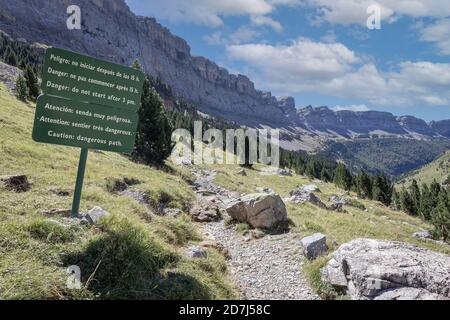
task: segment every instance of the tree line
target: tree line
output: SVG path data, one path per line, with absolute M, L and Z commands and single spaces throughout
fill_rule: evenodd
M 18 77 L 16 81 L 16 92 L 19 99 L 23 101 L 29 100 L 35 102 L 40 93 L 40 88 L 38 78 L 42 71 L 43 57 L 33 48 L 29 44 L 11 39 L 9 36 L 2 32 L 0 32 L 0 58 L 7 64 L 18 68 L 22 70 L 23 74 Z
M 450 188 L 443 185 L 441 185 L 434 180 L 430 185 L 424 183 L 419 187 L 418 182 L 414 179 L 408 188 L 402 187 L 400 191 L 394 190 L 392 198 L 393 205 L 396 209 L 401 210 L 413 216 L 417 216 L 424 220 L 433 224 L 435 228 L 434 233 L 435 238 L 447 241 L 450 240 Z

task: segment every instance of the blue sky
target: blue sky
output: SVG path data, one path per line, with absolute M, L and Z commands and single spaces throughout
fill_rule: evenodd
M 192 49 L 192 54 L 204 56 L 235 73 L 245 74 L 253 81 L 258 89 L 270 91 L 275 95 L 291 95 L 295 97 L 297 108 L 308 105 L 319 106 L 325 105 L 335 109 L 372 110 L 388 111 L 398 115 L 413 115 L 429 121 L 433 120 L 450 119 L 450 0 L 377 0 L 189 0 L 126 0 L 132 11 L 139 15 L 153 16 L 175 34 L 187 40 Z M 370 30 L 366 24 L 368 18 L 367 7 L 377 4 L 381 14 L 381 30 Z

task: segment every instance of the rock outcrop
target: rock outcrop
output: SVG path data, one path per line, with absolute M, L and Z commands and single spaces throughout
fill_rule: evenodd
M 322 280 L 345 292 L 354 299 L 450 299 L 450 256 L 403 243 L 368 239 L 357 239 L 343 245 L 333 254 L 332 258 L 322 270 Z
M 232 219 L 241 222 L 245 222 L 255 228 L 266 229 L 271 229 L 277 226 L 277 224 L 283 223 L 287 221 L 287 213 L 285 205 L 279 195 L 263 193 L 256 194 L 250 194 L 243 197 L 230 205 L 225 209 Z

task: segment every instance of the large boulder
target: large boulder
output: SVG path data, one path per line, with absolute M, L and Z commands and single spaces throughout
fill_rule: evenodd
M 323 281 L 346 293 L 353 299 L 450 299 L 450 256 L 403 243 L 368 239 L 357 239 L 343 245 L 333 254 L 332 258 L 321 271 Z
M 255 228 L 266 229 L 270 229 L 274 227 L 279 223 L 283 223 L 287 221 L 287 213 L 285 205 L 280 196 L 276 194 L 259 193 L 255 194 L 250 194 L 243 197 L 239 200 L 228 205 L 226 209 L 231 218 L 240 222 L 246 222 Z
M 301 240 L 301 244 L 303 248 L 304 255 L 309 259 L 311 260 L 316 258 L 325 253 L 326 253 L 327 249 L 328 249 L 326 243 L 326 236 L 320 233 L 316 233 L 316 234 L 306 237 Z

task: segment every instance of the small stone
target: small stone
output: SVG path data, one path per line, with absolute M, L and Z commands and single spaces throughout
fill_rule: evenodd
M 312 236 L 306 237 L 301 240 L 301 244 L 303 248 L 304 255 L 309 259 L 312 260 L 325 253 L 326 253 L 327 249 L 328 249 L 326 243 L 326 236 L 320 233 L 317 233 L 313 235 Z
M 208 255 L 206 250 L 198 246 L 191 246 L 193 247 L 189 248 L 188 253 L 187 252 L 189 258 L 195 258 L 193 259 L 202 258 L 207 258 Z
M 97 207 L 92 208 L 84 217 L 91 225 L 96 224 L 104 217 L 108 216 L 109 214 L 107 211 L 102 208 L 98 206 L 95 206 Z
M 425 230 L 421 230 L 421 231 L 413 233 L 412 236 L 416 238 L 423 239 L 433 239 L 433 237 L 429 231 Z

